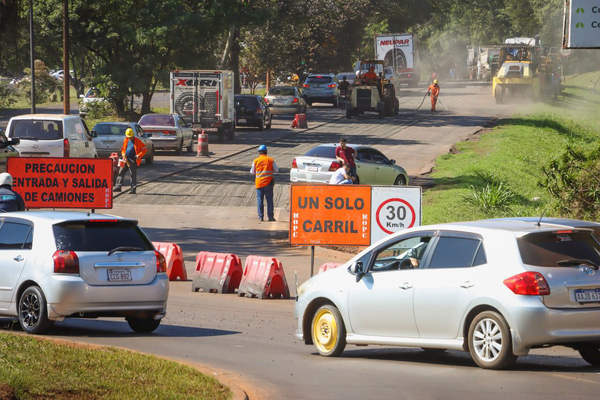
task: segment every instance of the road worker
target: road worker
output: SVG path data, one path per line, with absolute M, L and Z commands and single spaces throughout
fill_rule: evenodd
M 143 157 L 147 152 L 147 148 L 141 140 L 135 137 L 133 129 L 127 128 L 124 141 L 122 147 L 122 159 L 125 163 L 125 165 L 120 167 L 115 186 L 113 189 L 114 192 L 121 192 L 122 181 L 127 171 L 129 170 L 131 175 L 131 194 L 136 194 L 137 178 L 137 168 L 141 164 Z
M 259 221 L 263 221 L 264 217 L 264 200 L 266 196 L 267 208 L 268 221 L 275 221 L 274 214 L 273 189 L 275 184 L 273 174 L 279 171 L 279 169 L 273 158 L 266 155 L 268 151 L 266 145 L 261 145 L 258 149 L 259 157 L 254 160 L 250 172 L 251 174 L 255 175 L 255 183 L 257 196 L 258 212 L 258 217 Z
M 12 189 L 13 182 L 13 178 L 11 174 L 5 172 L 0 174 L 0 213 L 8 212 L 23 211 L 25 210 L 25 204 L 23 199 L 20 194 L 19 194 Z
M 375 68 L 376 67 L 372 66 L 369 69 L 369 71 L 362 75 L 362 81 L 366 84 L 375 84 L 379 81 L 379 77 L 375 72 Z
M 431 111 L 436 111 L 436 105 L 438 97 L 440 92 L 440 88 L 438 84 L 438 80 L 434 79 L 433 83 L 429 86 L 427 95 L 431 95 Z

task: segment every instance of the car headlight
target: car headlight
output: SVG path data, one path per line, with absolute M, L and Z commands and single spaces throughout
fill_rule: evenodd
M 314 283 L 310 280 L 309 280 L 300 285 L 300 286 L 297 290 L 297 297 L 301 297 L 313 284 Z

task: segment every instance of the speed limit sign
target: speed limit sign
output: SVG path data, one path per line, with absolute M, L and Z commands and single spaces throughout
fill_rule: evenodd
M 372 187 L 371 217 L 371 244 L 389 235 L 402 230 L 421 225 L 421 187 L 391 187 Z

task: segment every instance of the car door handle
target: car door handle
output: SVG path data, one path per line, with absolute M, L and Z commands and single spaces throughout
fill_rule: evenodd
M 14 261 L 20 262 L 24 260 L 24 258 L 20 255 L 19 255 L 13 259 L 16 260 Z
M 414 286 L 412 285 L 407 282 L 406 282 L 402 285 L 398 287 L 404 290 L 410 289 Z
M 460 285 L 463 288 L 470 288 L 474 286 L 474 284 L 469 281 L 467 281 Z
M 86 141 L 85 143 L 85 147 L 89 147 L 89 142 Z

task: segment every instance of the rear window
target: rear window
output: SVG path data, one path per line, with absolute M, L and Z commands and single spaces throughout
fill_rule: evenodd
M 135 222 L 127 221 L 122 221 L 114 222 L 107 220 L 110 222 L 82 221 L 69 221 L 54 225 L 53 230 L 56 245 L 58 250 L 101 252 L 107 252 L 118 247 L 135 247 L 145 250 L 153 250 L 153 246 Z
M 307 78 L 306 83 L 326 84 L 331 83 L 332 83 L 333 79 L 332 77 L 328 76 L 323 76 L 319 77 L 311 77 Z
M 100 96 L 100 91 L 97 89 L 89 89 L 85 96 L 87 98 L 99 98 Z
M 119 124 L 98 124 L 92 129 L 99 135 L 125 135 L 125 131 L 130 126 Z
M 559 267 L 557 262 L 566 260 L 583 259 L 591 261 L 600 266 L 600 245 L 589 233 L 565 231 L 559 233 L 548 233 L 528 235 L 518 239 L 518 246 L 523 262 L 530 265 L 549 267 Z
M 274 96 L 295 96 L 295 92 L 294 88 L 271 88 L 268 94 Z
M 57 140 L 63 138 L 63 126 L 62 121 L 38 120 L 13 120 L 10 128 L 9 136 L 28 140 Z
M 335 158 L 335 147 L 329 146 L 318 146 L 314 148 L 305 153 L 304 156 L 314 157 L 331 158 Z
M 172 115 L 153 115 L 149 114 L 151 115 L 146 115 L 141 118 L 138 125 L 145 126 L 175 126 L 175 121 Z
M 257 98 L 253 97 L 236 97 L 235 100 L 235 107 L 253 108 L 257 108 L 259 107 L 258 100 Z

